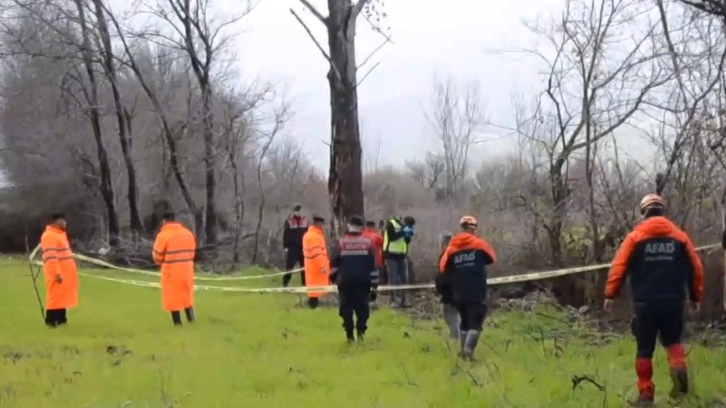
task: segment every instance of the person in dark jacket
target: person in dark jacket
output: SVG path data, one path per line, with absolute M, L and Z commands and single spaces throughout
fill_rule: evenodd
M 295 205 L 291 216 L 285 222 L 283 233 L 283 247 L 285 258 L 285 270 L 292 271 L 297 264 L 301 269 L 300 274 L 302 286 L 305 286 L 305 274 L 303 269 L 304 265 L 303 242 L 303 237 L 308 229 L 308 220 L 302 213 L 302 205 Z M 291 281 L 292 273 L 283 274 L 283 286 L 287 287 Z
M 370 314 L 369 300 L 376 300 L 376 290 L 379 283 L 379 273 L 376 268 L 375 253 L 375 247 L 371 240 L 361 234 L 364 227 L 364 219 L 359 216 L 352 216 L 349 221 L 347 227 L 347 233 L 337 241 L 332 250 L 330 280 L 337 285 L 339 300 L 339 314 L 343 321 L 343 325 L 348 343 L 355 341 L 354 331 L 355 329 L 358 341 L 362 341 L 367 329 L 367 324 Z
M 635 311 L 634 331 L 637 349 L 635 368 L 637 376 L 638 398 L 635 405 L 652 406 L 654 402 L 653 366 L 652 361 L 658 335 L 667 352 L 672 383 L 671 397 L 679 397 L 689 393 L 686 355 L 682 342 L 684 327 L 684 308 L 686 289 L 694 312 L 698 312 L 703 294 L 703 267 L 693 244 L 687 234 L 665 217 L 665 202 L 658 194 L 648 194 L 641 200 L 640 209 L 644 218 L 624 240 L 613 259 L 605 289 L 605 299 L 604 309 L 609 311 L 624 282 L 625 278 L 629 279 Z
M 471 216 L 463 216 L 460 221 L 461 232 L 454 235 L 440 259 L 439 266 L 440 273 L 448 276 L 453 294 L 453 300 L 461 320 L 460 327 L 460 356 L 465 359 L 472 359 L 483 327 L 483 323 L 488 311 L 486 303 L 487 299 L 487 278 L 486 267 L 496 261 L 496 254 L 489 244 L 483 239 L 475 235 L 478 225 L 477 220 Z
M 443 307 L 443 317 L 449 329 L 450 337 L 454 339 L 459 339 L 459 331 L 460 321 L 458 312 L 455 306 L 451 284 L 449 275 L 438 273 L 435 282 L 436 291 L 439 297 Z M 441 252 L 439 258 L 439 263 L 443 255 L 445 250 L 454 235 L 449 232 L 440 235 L 440 246 Z

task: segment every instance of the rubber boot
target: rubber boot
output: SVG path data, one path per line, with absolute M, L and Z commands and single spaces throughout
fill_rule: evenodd
M 637 386 L 639 395 L 638 399 L 634 402 L 636 406 L 649 406 L 653 405 L 655 389 L 654 383 L 652 382 L 653 372 L 652 360 L 649 358 L 637 358 L 635 364 L 635 368 L 637 376 Z
M 443 316 L 446 323 L 449 329 L 451 338 L 456 340 L 459 336 L 459 326 L 460 324 L 458 311 L 450 305 L 444 304 L 443 307 Z
M 465 342 L 463 352 L 462 354 L 467 358 L 471 360 L 474 356 L 474 352 L 477 346 L 479 339 L 480 335 L 480 331 L 476 330 L 469 330 L 465 338 Z
M 667 347 L 667 352 L 670 368 L 670 373 L 672 384 L 672 388 L 670 394 L 671 398 L 675 399 L 684 397 L 689 391 L 689 382 L 685 351 L 682 344 L 677 344 Z
M 193 307 L 187 307 L 189 308 L 185 308 L 185 312 L 186 318 L 189 323 L 194 322 L 195 318 L 195 316 Z
M 465 358 L 464 352 L 467 335 L 467 331 L 460 331 L 459 335 L 460 349 L 459 353 L 458 353 L 460 357 Z
M 182 325 L 182 323 L 179 311 L 172 311 L 171 313 L 172 321 L 175 327 L 181 327 Z

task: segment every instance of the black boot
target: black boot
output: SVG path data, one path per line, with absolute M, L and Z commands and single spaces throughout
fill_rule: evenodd
M 355 342 L 355 337 L 352 329 L 347 329 L 346 327 L 346 339 L 349 344 Z
M 364 330 L 358 329 L 357 332 L 357 339 L 360 343 L 361 342 L 364 340 L 365 331 L 367 330 L 363 329 Z
M 185 308 L 185 312 L 186 318 L 189 323 L 193 322 L 195 319 L 194 311 L 193 307 L 187 307 L 189 308 Z
M 180 313 L 179 311 L 171 311 L 172 321 L 175 327 L 181 327 L 182 325 L 182 323 Z
M 309 298 L 308 301 L 308 307 L 311 309 L 316 309 L 319 305 L 319 299 L 317 298 Z
M 67 316 L 67 309 L 61 309 L 58 316 L 58 325 L 64 325 L 68 323 Z

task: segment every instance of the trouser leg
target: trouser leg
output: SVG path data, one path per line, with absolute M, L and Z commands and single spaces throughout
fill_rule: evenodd
M 385 266 L 387 271 L 389 283 L 392 286 L 398 285 L 398 279 L 396 261 L 392 259 L 386 259 L 385 262 Z M 391 303 L 395 303 L 397 299 L 398 295 L 397 290 L 392 290 L 390 293 L 390 299 Z
M 653 382 L 653 370 L 652 359 L 658 335 L 658 326 L 655 313 L 656 307 L 648 304 L 636 304 L 636 308 L 634 329 L 636 340 L 637 351 L 635 365 L 638 392 L 641 400 L 652 400 L 655 392 L 655 386 Z
M 306 285 L 306 281 L 304 269 L 304 257 L 302 252 L 301 252 L 298 257 L 297 262 L 300 268 L 303 268 L 302 272 L 301 270 L 300 272 L 301 286 L 305 286 Z
M 294 249 L 288 249 L 286 253 L 285 260 L 285 270 L 290 271 L 294 269 L 299 260 L 302 256 L 301 252 Z M 292 271 L 283 275 L 283 286 L 285 287 L 289 286 L 289 284 L 292 278 Z
M 398 264 L 398 268 L 399 278 L 398 280 L 400 285 L 407 285 L 410 283 L 409 278 L 408 262 L 406 258 L 400 260 Z M 405 289 L 400 291 L 401 306 L 407 306 L 407 292 Z
M 175 326 L 181 326 L 182 324 L 181 318 L 180 311 L 172 311 L 171 313 L 172 321 Z
M 342 319 L 343 323 L 343 327 L 346 334 L 346 338 L 350 341 L 354 340 L 354 319 L 353 321 L 354 310 L 351 297 L 351 294 L 349 290 L 339 290 L 339 315 Z
M 469 326 L 468 309 L 464 303 L 457 303 L 455 306 L 457 311 L 459 315 L 459 326 L 460 356 L 466 357 L 465 352 L 465 346 L 467 335 L 469 330 Z
M 356 319 L 356 329 L 359 340 L 362 340 L 364 335 L 367 330 L 367 323 L 370 316 L 370 307 L 369 303 L 370 291 L 369 289 L 362 288 L 357 290 L 355 296 L 354 310 Z
M 682 343 L 682 337 L 685 325 L 683 303 L 679 303 L 660 308 L 657 318 L 657 322 L 662 344 L 665 348 L 667 353 L 672 383 L 671 396 L 678 397 L 688 393 L 689 389 L 688 372 L 686 355 L 684 347 Z
M 195 316 L 193 307 L 188 307 L 184 309 L 187 321 L 191 323 L 192 322 L 195 320 Z
M 308 298 L 308 307 L 311 309 L 316 309 L 319 305 L 319 298 L 315 297 L 312 297 Z
M 61 310 L 62 309 L 46 309 L 45 318 L 44 320 L 46 325 L 49 327 L 55 327 L 59 325 L 60 324 Z
M 459 335 L 459 330 L 460 322 L 459 313 L 453 305 L 447 304 L 443 304 L 443 316 L 446 323 L 449 329 L 450 337 L 456 339 Z
M 464 347 L 467 354 L 472 358 L 479 341 L 483 327 L 483 323 L 486 317 L 487 312 L 487 308 L 486 304 L 480 303 L 474 303 L 466 305 L 467 311 L 467 317 L 469 321 L 468 325 L 469 329 L 467 333 Z

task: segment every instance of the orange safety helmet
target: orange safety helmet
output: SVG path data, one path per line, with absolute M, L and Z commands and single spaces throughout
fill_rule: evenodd
M 656 207 L 665 208 L 665 202 L 661 196 L 657 194 L 652 193 L 644 196 L 640 203 L 640 211 L 643 215 L 648 209 L 652 207 Z
M 459 225 L 463 227 L 467 227 L 475 229 L 478 227 L 478 223 L 475 217 L 467 215 L 464 215 L 460 220 Z

